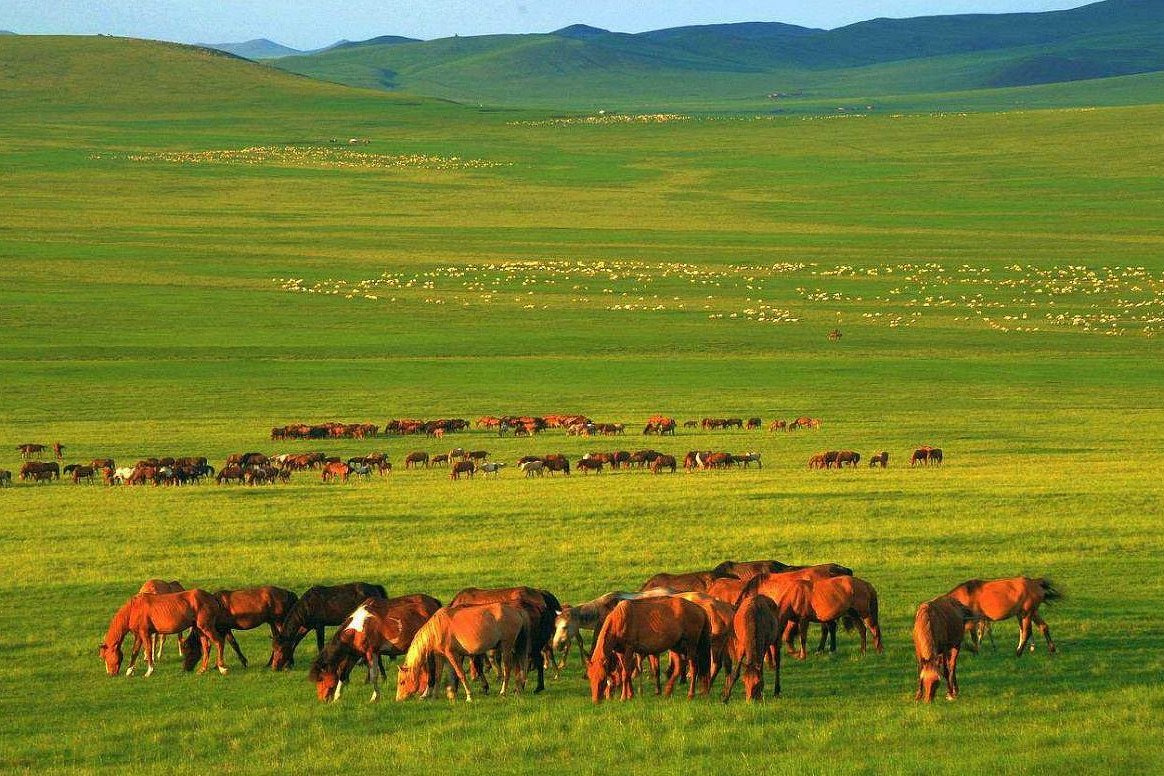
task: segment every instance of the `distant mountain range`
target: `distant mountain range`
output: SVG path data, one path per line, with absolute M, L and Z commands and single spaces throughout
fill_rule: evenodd
M 1164 0 L 1106 0 L 1066 11 L 1010 14 L 976 14 L 872 20 L 830 30 L 767 22 L 679 27 L 634 34 L 619 33 L 579 24 L 544 34 L 468 36 L 425 41 L 389 36 L 354 43 L 345 41 L 318 52 L 287 54 L 270 47 L 248 58 L 271 58 L 271 65 L 296 73 L 353 86 L 406 91 L 465 102 L 562 108 L 652 106 L 698 103 L 702 99 L 721 105 L 772 95 L 834 96 L 869 100 L 885 94 L 944 92 L 1073 81 L 1164 70 Z M 216 46 L 244 57 L 244 49 Z
M 332 50 L 396 44 L 422 42 L 418 39 L 391 35 L 385 35 L 362 41 L 352 41 L 342 40 L 324 48 L 312 50 L 300 50 L 285 46 L 265 38 L 236 43 L 196 44 L 203 47 L 221 51 L 252 60 L 265 60 L 291 56 L 299 56 L 310 55 Z

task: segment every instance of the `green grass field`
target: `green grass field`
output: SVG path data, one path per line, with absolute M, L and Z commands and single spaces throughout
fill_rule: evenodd
M 462 772 L 1000 772 L 1156 772 L 1161 771 L 1159 569 L 1164 492 L 1154 458 L 1164 442 L 1160 324 L 1164 295 L 1163 106 L 973 114 L 909 113 L 852 118 L 683 119 L 591 122 L 332 87 L 203 53 L 127 40 L 14 39 L 0 43 L 0 468 L 17 469 L 17 443 L 63 441 L 68 460 L 174 454 L 225 455 L 245 450 L 388 451 L 398 469 L 384 480 L 329 487 L 303 474 L 283 487 L 116 488 L 20 484 L 2 491 L 0 768 L 44 772 L 394 768 Z M 879 588 L 886 653 L 859 658 L 850 635 L 835 656 L 785 662 L 783 699 L 758 706 L 648 697 L 593 708 L 576 663 L 541 696 L 369 706 L 358 683 L 338 705 L 321 706 L 305 676 L 310 643 L 289 675 L 236 666 L 226 677 L 183 675 L 172 653 L 151 679 L 106 678 L 96 650 L 112 612 L 149 576 L 215 589 L 265 583 L 295 588 L 360 579 L 447 599 L 464 585 L 537 584 L 571 602 L 639 584 L 655 571 L 706 568 L 728 557 L 844 562 Z M 499 439 L 479 431 L 438 442 L 420 439 L 270 443 L 269 428 L 291 422 L 575 411 L 636 425 L 652 414 L 823 418 L 819 433 L 692 432 L 649 443 L 671 453 L 694 448 L 762 451 L 765 468 L 657 476 L 634 472 L 526 481 L 511 470 L 495 481 L 451 482 L 443 471 L 402 471 L 405 452 L 464 444 L 511 462 L 529 451 L 635 448 L 642 440 Z M 1013 658 L 1014 622 L 996 626 L 1001 649 L 963 660 L 959 701 L 917 707 L 910 629 L 915 605 L 968 578 L 1022 574 L 1054 577 L 1068 598 L 1044 612 L 1061 651 Z M 888 471 L 809 472 L 803 464 L 815 450 L 891 451 Z M 943 470 L 909 470 L 908 451 L 925 442 L 946 449 Z M 239 635 L 253 665 L 264 663 L 267 641 L 259 631 Z

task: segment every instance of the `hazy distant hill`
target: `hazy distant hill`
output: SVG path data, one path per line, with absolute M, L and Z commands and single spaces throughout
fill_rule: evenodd
M 280 59 L 274 65 L 294 72 L 346 84 L 407 91 L 457 100 L 496 104 L 571 107 L 684 104 L 701 101 L 724 105 L 773 93 L 874 99 L 887 94 L 960 91 L 1099 78 L 1164 70 L 1164 0 L 1108 0 L 1074 9 L 1041 13 L 961 15 L 871 20 L 828 31 L 768 22 L 682 27 L 635 34 L 618 33 L 578 24 L 548 34 L 496 35 L 407 42 L 395 38 Z
M 241 57 L 254 60 L 270 59 L 294 55 L 303 55 L 311 52 L 291 48 L 265 38 L 261 38 L 243 42 L 233 43 L 199 44 L 203 47 L 226 52 Z

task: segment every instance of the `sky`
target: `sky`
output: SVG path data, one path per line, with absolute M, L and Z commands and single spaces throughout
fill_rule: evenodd
M 1063 9 L 1087 4 L 1087 0 L 431 0 L 0 0 L 0 29 L 25 34 L 105 34 L 192 43 L 223 43 L 265 38 L 299 49 L 319 48 L 341 40 L 362 40 L 382 35 L 400 35 L 422 39 L 500 33 L 548 32 L 577 22 L 621 32 L 636 32 L 684 25 L 755 21 L 775 21 L 812 27 L 832 28 L 876 17 L 906 17 L 941 14 L 1023 12 Z

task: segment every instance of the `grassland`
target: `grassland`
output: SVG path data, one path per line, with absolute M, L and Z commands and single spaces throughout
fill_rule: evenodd
M 195 52 L 123 40 L 5 40 L 0 137 L 0 434 L 3 468 L 15 468 L 15 443 L 62 440 L 71 459 L 270 449 L 271 425 L 308 420 L 570 411 L 632 423 L 654 413 L 823 417 L 817 435 L 685 434 L 657 446 L 761 450 L 765 469 L 655 477 L 634 473 L 527 482 L 515 476 L 454 483 L 438 472 L 401 472 L 371 483 L 326 488 L 307 476 L 281 488 L 102 489 L 59 485 L 2 490 L 0 764 L 13 771 L 384 769 L 471 772 L 598 771 L 1009 772 L 1160 770 L 1159 565 L 1163 490 L 1152 460 L 1164 441 L 1158 302 L 1163 277 L 1160 106 L 993 114 L 554 123 L 542 112 L 472 110 L 437 101 L 342 89 Z M 887 654 L 858 659 L 848 638 L 837 656 L 786 666 L 784 699 L 757 708 L 651 698 L 592 709 L 575 665 L 543 695 L 465 703 L 364 704 L 360 686 L 335 707 L 317 704 L 302 667 L 287 676 L 236 668 L 227 676 L 182 676 L 172 659 L 150 680 L 106 679 L 94 649 L 114 608 L 145 578 L 159 575 L 213 588 L 270 582 L 293 588 L 359 578 L 446 598 L 466 584 L 538 583 L 569 601 L 640 583 L 650 572 L 705 567 L 728 556 L 845 561 L 880 589 Z M 965 660 L 958 703 L 915 707 L 909 629 L 915 604 L 966 578 L 1021 573 L 1054 576 L 1069 599 L 1046 613 L 1062 652 L 1014 659 L 1002 651 Z M 838 446 L 893 452 L 890 470 L 817 473 L 802 468 L 811 451 Z M 474 434 L 459 439 L 509 461 L 531 449 L 581 453 L 597 444 L 552 436 L 528 442 Z M 913 472 L 901 464 L 908 449 L 926 441 L 946 448 L 945 469 Z M 337 454 L 386 448 L 396 462 L 421 441 L 396 439 L 325 444 Z M 258 664 L 267 645 L 257 631 L 239 638 Z

